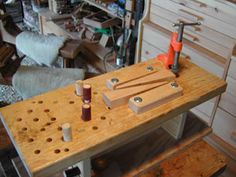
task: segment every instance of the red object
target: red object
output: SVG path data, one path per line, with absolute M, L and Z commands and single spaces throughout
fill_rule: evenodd
M 170 69 L 170 67 L 174 62 L 174 58 L 175 52 L 181 52 L 182 48 L 182 42 L 177 42 L 177 38 L 178 34 L 177 32 L 173 32 L 172 35 L 168 51 L 169 52 L 165 54 L 161 54 L 157 56 L 157 59 L 161 61 L 162 61 L 163 64 L 166 69 Z
M 91 85 L 87 84 L 84 84 L 83 87 L 83 102 L 86 103 L 90 103 L 91 101 Z
M 82 115 L 81 116 L 82 120 L 86 121 L 90 121 L 91 119 L 91 106 L 88 104 L 83 104 L 82 107 Z

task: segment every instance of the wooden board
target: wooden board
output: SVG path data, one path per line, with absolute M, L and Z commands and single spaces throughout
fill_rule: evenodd
M 151 169 L 146 172 L 144 172 L 140 175 L 136 175 L 136 176 L 141 177 L 154 177 L 158 176 L 165 177 L 193 177 L 197 176 L 206 177 L 216 176 L 222 173 L 224 170 L 226 166 L 226 157 L 222 154 L 213 148 L 205 142 L 202 140 L 200 141 L 194 143 L 194 144 L 187 148 L 183 149 L 181 153 L 178 153 L 160 163 L 160 165 L 155 166 Z
M 92 120 L 84 123 L 81 119 L 81 108 L 82 104 L 81 97 L 75 96 L 75 91 L 74 84 L 29 99 L 0 109 L 2 121 L 27 170 L 33 176 L 44 177 L 49 176 L 81 160 L 86 159 L 94 155 L 126 142 L 130 141 L 136 137 L 140 136 L 150 129 L 154 129 L 164 122 L 195 106 L 220 94 L 226 90 L 226 83 L 222 80 L 198 67 L 189 61 L 180 59 L 181 68 L 178 79 L 176 78 L 177 83 L 183 88 L 183 96 L 137 116 L 126 106 L 121 106 L 111 110 L 106 107 L 102 99 L 102 93 L 109 90 L 106 87 L 106 80 L 110 78 L 125 75 L 130 70 L 134 70 L 145 63 L 141 63 L 93 78 L 84 81 L 92 85 L 92 101 L 91 105 L 92 111 Z M 72 126 L 72 131 L 73 141 L 69 142 L 61 141 L 62 134 L 60 130 L 60 126 L 68 121 Z M 145 62 L 146 66 L 158 62 L 153 59 Z
M 129 108 L 133 110 L 135 113 L 139 114 L 159 106 L 181 96 L 183 92 L 183 88 L 181 86 L 175 87 L 172 86 L 173 82 L 161 86 L 159 87 L 154 88 L 149 91 L 136 95 L 133 97 L 129 99 Z M 136 102 L 134 99 L 138 97 L 142 99 L 142 101 Z
M 167 82 L 172 81 L 173 81 L 176 76 L 170 70 L 162 69 L 152 74 L 145 76 L 141 77 L 141 78 L 128 81 L 121 83 L 120 82 L 114 86 L 116 90 L 117 89 L 122 89 L 132 87 L 148 84 L 152 84 L 153 83 L 167 81 Z M 127 76 L 127 78 L 130 78 L 130 76 Z M 145 71 L 145 68 L 144 69 Z
M 169 82 L 164 81 L 163 82 L 159 82 L 145 85 L 137 86 L 133 88 L 133 87 L 123 89 L 111 90 L 103 93 L 103 99 L 107 106 L 111 108 L 114 108 L 128 103 L 130 97 L 131 97 L 140 93 L 151 90 L 152 89 L 168 83 Z
M 129 70 L 124 72 L 126 73 L 119 74 L 119 77 L 117 76 L 109 78 L 106 82 L 107 88 L 112 89 L 110 90 L 116 89 L 119 85 L 127 83 L 134 80 L 139 79 L 145 76 L 148 76 L 154 73 L 159 73 L 162 69 L 163 68 L 159 66 L 161 65 L 156 62 L 151 65 L 147 65 L 147 63 L 143 63 L 138 66 L 137 66 L 135 70 Z M 118 79 L 118 82 L 112 82 L 113 79 Z M 153 70 L 148 69 L 150 66 L 152 69 Z

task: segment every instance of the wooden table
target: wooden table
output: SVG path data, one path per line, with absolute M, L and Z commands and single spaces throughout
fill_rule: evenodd
M 126 75 L 128 70 L 134 70 L 141 65 L 148 66 L 157 61 L 153 59 L 152 60 L 125 68 L 86 80 L 84 82 L 92 84 L 92 120 L 88 122 L 83 122 L 80 117 L 81 115 L 81 107 L 82 103 L 81 98 L 75 95 L 74 85 L 70 85 L 32 98 L 0 109 L 2 120 L 12 141 L 29 173 L 33 176 L 50 176 L 54 173 L 60 171 L 73 164 L 116 146 L 126 143 L 157 128 L 162 123 L 188 110 L 193 107 L 218 95 L 225 91 L 226 87 L 226 83 L 222 80 L 198 67 L 187 60 L 180 60 L 180 64 L 182 68 L 176 81 L 182 86 L 184 90 L 183 96 L 169 102 L 144 113 L 137 115 L 132 112 L 126 105 L 113 109 L 107 108 L 102 99 L 102 92 L 107 90 L 105 83 L 106 79 L 120 75 Z M 62 142 L 61 124 L 69 122 L 72 126 L 73 142 Z

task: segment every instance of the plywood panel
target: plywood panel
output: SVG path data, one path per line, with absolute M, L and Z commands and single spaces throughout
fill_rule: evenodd
M 81 106 L 82 104 L 81 97 L 76 96 L 75 91 L 74 84 L 29 99 L 0 109 L 1 114 L 1 118 L 21 158 L 29 173 L 34 176 L 49 176 L 81 160 L 86 159 L 96 154 L 130 140 L 148 131 L 157 127 L 162 123 L 197 105 L 222 93 L 226 88 L 226 83 L 217 77 L 207 72 L 188 61 L 180 59 L 181 68 L 177 82 L 183 89 L 183 95 L 178 98 L 137 116 L 125 105 L 111 110 L 106 107 L 102 100 L 102 93 L 108 90 L 105 83 L 107 79 L 117 76 L 124 76 L 129 69 L 135 70 L 135 68 L 144 64 L 141 63 L 109 73 L 93 78 L 84 81 L 92 85 L 92 120 L 88 122 L 81 121 Z M 60 126 L 64 123 L 70 123 L 72 127 L 72 142 L 67 142 L 61 141 L 62 134 Z M 144 63 L 148 66 L 157 62 L 154 58 Z

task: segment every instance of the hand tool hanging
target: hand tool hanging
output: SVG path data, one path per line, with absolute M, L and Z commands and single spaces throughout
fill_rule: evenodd
M 163 62 L 165 68 L 167 69 L 171 69 L 173 73 L 177 74 L 179 70 L 179 58 L 182 48 L 183 43 L 182 42 L 184 31 L 184 27 L 187 26 L 201 25 L 201 23 L 200 22 L 192 23 L 186 23 L 182 21 L 181 21 L 178 23 L 173 24 L 174 27 L 178 26 L 178 34 L 177 32 L 173 32 L 171 37 L 168 53 L 158 55 L 157 58 L 159 60 Z

